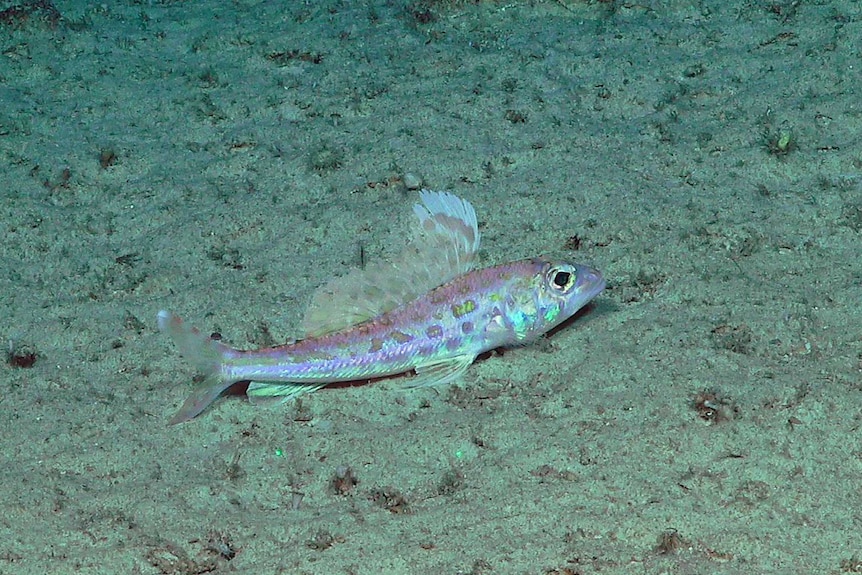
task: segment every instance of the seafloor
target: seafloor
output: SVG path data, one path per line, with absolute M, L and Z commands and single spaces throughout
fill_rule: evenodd
M 862 572 L 862 145 L 862 5 L 857 1 L 433 1 L 38 1 L 0 6 L 0 258 L 0 331 L 10 354 L 2 372 L 2 516 L 0 520 L 0 573 L 350 575 L 837 574 Z M 312 394 L 297 404 L 258 409 L 234 394 L 180 427 L 165 424 L 190 391 L 194 371 L 155 327 L 156 311 L 166 307 L 241 349 L 292 340 L 314 289 L 350 267 L 397 253 L 408 235 L 416 182 L 468 198 L 478 210 L 486 264 L 547 253 L 596 265 L 607 275 L 608 289 L 584 315 L 545 341 L 480 360 L 460 386 L 403 391 L 397 380 Z

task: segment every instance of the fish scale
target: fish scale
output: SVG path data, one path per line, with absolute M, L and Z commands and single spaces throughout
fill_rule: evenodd
M 179 348 L 207 376 L 170 422 L 177 423 L 194 418 L 230 386 L 241 381 L 251 381 L 247 393 L 251 399 L 290 399 L 336 382 L 368 380 L 413 371 L 416 375 L 404 381 L 407 387 L 446 384 L 459 378 L 479 354 L 494 348 L 527 343 L 569 318 L 601 292 L 605 284 L 601 274 L 588 266 L 539 258 L 526 259 L 477 270 L 472 270 L 479 245 L 479 234 L 474 210 L 469 202 L 449 193 L 423 190 L 413 212 L 418 216 L 417 237 L 393 263 L 380 263 L 335 279 L 318 291 L 306 315 L 306 339 L 275 347 L 252 350 L 235 350 L 202 334 L 168 311 L 158 313 L 158 327 L 171 336 Z

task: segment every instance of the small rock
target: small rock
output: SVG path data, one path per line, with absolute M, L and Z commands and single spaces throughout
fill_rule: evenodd
M 420 177 L 412 173 L 405 173 L 403 177 L 403 182 L 407 190 L 416 190 L 420 189 L 422 185 L 422 181 Z

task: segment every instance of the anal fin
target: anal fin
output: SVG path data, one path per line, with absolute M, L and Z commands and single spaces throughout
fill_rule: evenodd
M 248 387 L 246 394 L 253 403 L 257 404 L 268 403 L 274 401 L 282 403 L 295 399 L 302 395 L 316 391 L 327 385 L 327 383 L 281 383 L 251 382 Z

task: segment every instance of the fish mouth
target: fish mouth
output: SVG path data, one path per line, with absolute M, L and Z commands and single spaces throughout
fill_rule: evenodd
M 589 301 L 601 293 L 606 286 L 606 282 L 601 274 L 598 270 L 585 266 L 581 266 L 579 281 L 581 287 L 578 292 L 584 297 L 585 301 Z

